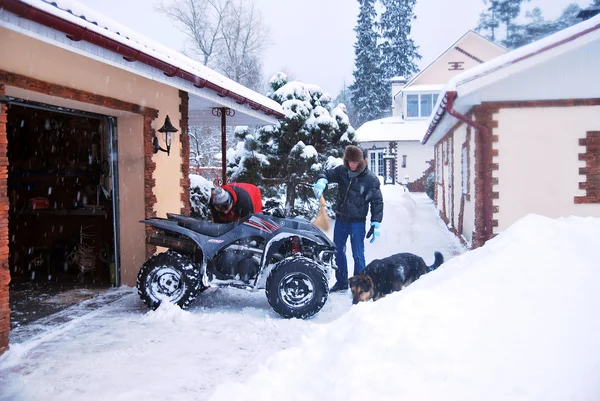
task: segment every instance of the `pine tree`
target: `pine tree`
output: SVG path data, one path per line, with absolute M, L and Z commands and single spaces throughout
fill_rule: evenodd
M 380 0 L 385 9 L 381 17 L 380 25 L 383 41 L 380 45 L 382 57 L 382 71 L 387 83 L 392 78 L 398 76 L 408 77 L 417 71 L 417 67 L 414 62 L 421 58 L 418 52 L 418 48 L 410 37 L 411 31 L 411 21 L 416 18 L 413 12 L 416 0 Z M 389 105 L 391 101 L 388 95 L 387 104 Z
M 346 107 L 346 113 L 352 126 L 356 126 L 356 111 L 351 99 L 352 94 L 348 86 L 344 83 L 343 87 L 340 91 L 338 95 L 333 101 L 334 106 L 342 104 Z
M 236 147 L 227 150 L 227 173 L 232 181 L 251 183 L 258 186 L 262 185 L 263 177 L 262 171 L 268 164 L 267 157 L 261 153 L 260 144 L 247 126 L 238 126 L 235 130 L 235 138 L 239 140 Z
M 352 94 L 351 99 L 356 111 L 356 125 L 361 126 L 364 122 L 379 118 L 386 114 L 390 108 L 389 89 L 383 77 L 381 69 L 381 58 L 378 46 L 378 33 L 376 29 L 376 21 L 377 13 L 374 6 L 375 0 L 359 0 L 360 8 L 357 25 L 354 30 L 357 34 L 357 41 L 354 46 L 355 52 L 355 69 L 353 73 L 355 81 L 349 88 Z M 382 101 L 387 98 L 387 102 Z
M 536 7 L 532 11 L 525 13 L 529 21 L 523 25 L 513 24 L 510 37 L 503 43 L 510 49 L 514 49 L 543 38 L 551 34 L 560 31 L 581 21 L 577 16 L 582 9 L 576 3 L 572 3 L 565 8 L 559 17 L 555 20 L 545 20 L 543 16 L 542 10 Z
M 488 5 L 486 12 L 481 13 L 478 27 L 476 29 L 479 33 L 480 31 L 489 32 L 486 36 L 494 42 L 496 39 L 496 29 L 502 24 L 504 24 L 505 32 L 506 33 L 505 38 L 501 43 L 506 46 L 510 43 L 511 32 L 513 29 L 513 22 L 519 15 L 521 11 L 521 6 L 523 2 L 527 2 L 530 0 L 483 0 L 484 4 Z
M 278 73 L 268 81 L 272 91 L 268 96 L 283 106 L 285 117 L 276 125 L 263 126 L 253 135 L 241 129 L 236 135 L 243 140 L 234 151 L 230 149 L 231 157 L 228 156 L 230 171 L 240 177 L 264 183 L 263 193 L 269 195 L 268 186 L 272 187 L 276 184 L 283 184 L 286 192 L 286 209 L 299 211 L 295 206 L 299 185 L 312 183 L 319 172 L 325 167 L 329 167 L 342 157 L 344 146 L 354 143 L 354 128 L 350 125 L 345 106 L 341 104 L 331 107 L 331 97 L 317 86 L 296 81 L 288 82 L 284 73 Z

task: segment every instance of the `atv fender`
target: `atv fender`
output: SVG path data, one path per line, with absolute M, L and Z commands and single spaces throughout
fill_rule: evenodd
M 269 265 L 268 263 L 277 251 L 290 237 L 295 236 L 309 240 L 317 245 L 329 246 L 329 244 L 324 242 L 322 239 L 308 232 L 299 232 L 295 230 L 287 229 L 281 229 L 268 240 L 262 259 L 261 264 L 262 267 L 255 281 L 254 286 L 257 289 L 265 288 L 266 280 L 270 273 L 273 267 L 273 264 Z M 329 270 L 320 265 L 316 266 L 321 270 L 329 277 Z
M 161 218 L 153 218 L 149 219 L 141 220 L 142 223 L 169 232 L 177 233 L 186 237 L 193 241 L 201 251 L 203 255 L 203 260 L 212 260 L 217 253 L 221 250 L 223 243 L 229 243 L 235 239 L 232 234 L 226 234 L 218 238 L 210 237 L 196 232 L 187 228 L 180 226 L 177 221 Z

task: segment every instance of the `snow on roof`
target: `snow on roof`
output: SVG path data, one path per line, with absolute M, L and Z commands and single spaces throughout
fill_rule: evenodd
M 407 121 L 400 116 L 395 116 L 366 122 L 361 127 L 356 130 L 356 138 L 358 142 L 391 141 L 420 141 L 427 130 L 428 125 L 427 120 Z
M 456 103 L 459 103 L 462 97 L 479 89 L 545 61 L 581 47 L 592 41 L 597 41 L 600 36 L 600 15 L 592 18 L 500 56 L 455 76 L 445 85 L 434 108 L 433 112 L 428 121 L 427 135 L 423 138 L 423 143 L 427 142 L 441 121 L 445 119 L 446 95 L 450 92 L 458 92 L 458 97 Z M 488 78 L 479 85 L 473 85 L 467 90 L 464 85 L 475 82 L 484 78 Z M 516 69 L 506 69 L 514 65 Z M 591 38 L 587 35 L 595 33 Z
M 401 92 L 438 92 L 444 89 L 445 84 L 425 84 L 421 85 L 415 85 L 407 87 L 402 89 Z
M 557 49 L 555 56 L 582 46 L 586 41 L 576 40 L 596 30 L 600 29 L 600 15 L 586 21 L 582 22 L 539 40 L 495 58 L 485 63 L 468 70 L 451 78 L 445 88 L 445 92 L 452 91 L 456 91 L 458 86 L 477 79 L 527 59 L 537 56 L 550 50 Z
M 197 61 L 186 56 L 146 37 L 141 34 L 122 25 L 94 10 L 74 0 L 18 0 L 21 2 L 68 21 L 101 35 L 107 37 L 148 55 L 154 57 L 222 87 L 228 90 L 282 114 L 281 106 L 276 102 L 220 74 Z

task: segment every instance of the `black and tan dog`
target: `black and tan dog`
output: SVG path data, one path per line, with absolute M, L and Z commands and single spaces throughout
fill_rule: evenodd
M 412 253 L 398 253 L 382 259 L 373 260 L 364 270 L 357 275 L 350 278 L 348 282 L 352 291 L 353 299 L 353 304 L 371 299 L 375 301 L 393 292 L 398 291 L 407 286 L 416 280 L 422 275 L 434 270 L 442 264 L 444 260 L 443 255 L 439 252 L 434 253 L 435 260 L 433 265 L 427 266 L 422 258 Z

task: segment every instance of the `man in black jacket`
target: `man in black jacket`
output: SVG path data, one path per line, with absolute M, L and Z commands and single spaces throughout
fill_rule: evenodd
M 351 145 L 345 148 L 343 164 L 332 169 L 326 170 L 320 174 L 317 182 L 314 186 L 315 195 L 319 200 L 328 183 L 338 183 L 338 194 L 335 205 L 336 219 L 334 230 L 334 242 L 336 246 L 336 260 L 337 268 L 335 285 L 329 290 L 333 292 L 347 290 L 348 269 L 346 255 L 346 243 L 349 236 L 351 244 L 354 263 L 354 275 L 358 274 L 365 268 L 364 241 L 366 229 L 365 224 L 370 205 L 371 211 L 371 226 L 367 238 L 372 235 L 371 244 L 380 235 L 379 230 L 383 215 L 383 200 L 380 188 L 379 179 L 368 169 L 362 149 Z

